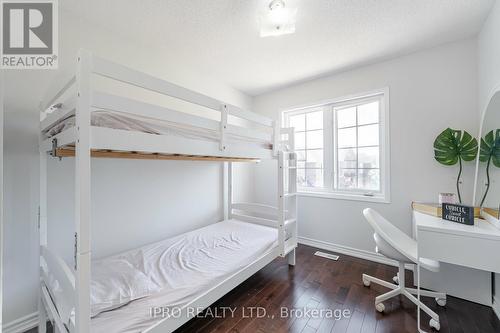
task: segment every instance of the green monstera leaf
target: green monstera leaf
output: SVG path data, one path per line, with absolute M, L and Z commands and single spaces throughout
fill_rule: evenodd
M 484 138 L 481 139 L 480 156 L 480 162 L 488 162 L 491 158 L 491 162 L 497 167 L 500 168 L 500 129 L 496 129 L 498 130 L 493 130 L 487 133 Z
M 441 164 L 450 166 L 455 164 L 461 160 L 466 161 L 471 161 L 475 159 L 477 155 L 478 144 L 477 140 L 470 135 L 467 131 L 455 130 L 447 128 L 435 139 L 434 144 L 435 159 Z
M 486 189 L 482 199 L 479 206 L 483 206 L 483 205 L 488 193 L 490 185 L 490 178 L 489 169 L 492 162 L 495 167 L 500 168 L 500 129 L 496 129 L 498 130 L 493 130 L 487 133 L 484 138 L 481 138 L 480 153 L 479 158 L 481 162 L 487 162 L 486 171 L 487 182 L 486 183 Z
M 435 140 L 434 143 L 434 158 L 440 163 L 444 165 L 451 166 L 459 163 L 459 172 L 457 178 L 456 185 L 459 202 L 462 202 L 460 190 L 460 179 L 462 172 L 462 161 L 471 161 L 476 158 L 478 150 L 478 141 L 470 135 L 467 131 L 455 130 L 447 127 Z

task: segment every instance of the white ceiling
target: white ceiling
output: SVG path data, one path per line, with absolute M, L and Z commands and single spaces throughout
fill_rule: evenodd
M 109 29 L 148 45 L 166 47 L 187 65 L 216 78 L 250 95 L 257 95 L 286 85 L 365 64 L 374 62 L 475 35 L 480 29 L 494 0 L 287 0 L 288 5 L 296 5 L 298 9 L 296 34 L 277 37 L 259 38 L 258 12 L 268 4 L 268 0 L 88 0 L 66 0 L 59 3 L 66 10 L 72 11 L 95 24 L 104 25 Z

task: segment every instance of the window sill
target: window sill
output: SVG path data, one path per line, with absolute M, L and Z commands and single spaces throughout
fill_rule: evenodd
M 355 201 L 370 202 L 390 204 L 390 199 L 386 197 L 382 196 L 365 196 L 361 194 L 338 193 L 330 192 L 310 191 L 300 190 L 296 192 L 298 196 L 311 197 L 325 198 L 330 199 L 344 200 Z

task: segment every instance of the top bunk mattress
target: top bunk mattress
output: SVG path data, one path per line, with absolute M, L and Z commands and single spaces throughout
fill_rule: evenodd
M 178 123 L 120 112 L 116 112 L 104 110 L 98 110 L 91 113 L 91 125 L 94 126 L 131 131 L 135 131 L 158 135 L 171 135 L 184 137 L 190 139 L 205 140 L 217 142 L 221 139 L 218 131 Z M 228 133 L 225 138 L 231 143 L 243 143 L 257 146 L 264 149 L 272 149 L 272 143 L 269 141 Z M 45 132 L 45 136 L 49 138 L 62 132 L 67 129 L 75 126 L 75 116 L 73 115 L 55 124 Z
M 277 229 L 232 219 L 214 224 L 165 240 L 117 255 L 97 260 L 93 264 L 105 264 L 117 258 L 128 261 L 132 265 L 139 269 L 155 283 L 163 288 L 156 294 L 133 301 L 117 309 L 101 313 L 91 319 L 91 332 L 96 333 L 126 332 L 124 333 L 141 332 L 163 319 L 151 315 L 151 309 L 157 307 L 176 309 L 185 306 L 198 297 L 230 276 L 271 251 L 277 246 Z

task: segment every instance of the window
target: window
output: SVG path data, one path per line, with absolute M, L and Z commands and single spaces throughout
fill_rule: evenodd
M 388 89 L 372 93 L 320 103 L 319 106 L 300 108 L 283 112 L 284 127 L 295 127 L 295 147 L 297 155 L 297 179 L 299 192 L 303 194 L 384 202 L 389 202 L 389 167 L 388 136 L 386 125 L 388 118 L 388 110 L 386 100 L 388 96 Z

